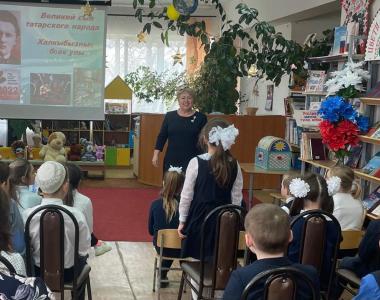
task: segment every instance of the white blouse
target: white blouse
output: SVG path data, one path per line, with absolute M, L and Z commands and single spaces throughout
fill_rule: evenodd
M 198 173 L 198 162 L 197 157 L 193 157 L 190 161 L 187 168 L 185 180 L 181 195 L 179 206 L 179 219 L 181 223 L 185 223 L 188 215 L 191 203 L 193 199 L 194 193 L 194 188 Z M 242 198 L 243 198 L 242 194 L 243 184 L 243 178 L 241 170 L 239 163 L 238 165 L 237 176 L 233 185 L 231 192 L 231 198 L 232 204 L 241 205 Z M 209 160 L 211 157 L 211 155 L 207 153 L 197 156 L 204 160 Z
M 334 204 L 334 209 L 333 214 L 339 222 L 341 226 L 342 231 L 347 230 L 361 230 L 363 223 L 365 214 L 364 213 L 364 209 L 360 200 L 355 199 L 350 193 L 337 193 L 333 196 Z

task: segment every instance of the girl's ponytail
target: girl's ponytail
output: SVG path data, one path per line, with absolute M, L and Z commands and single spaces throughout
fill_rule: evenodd
M 184 181 L 184 176 L 182 172 L 176 170 L 172 172 L 170 167 L 169 170 L 165 173 L 164 180 L 163 188 L 161 194 L 163 201 L 163 208 L 165 212 L 167 222 L 171 221 L 177 210 L 178 205 L 177 198 L 181 191 Z

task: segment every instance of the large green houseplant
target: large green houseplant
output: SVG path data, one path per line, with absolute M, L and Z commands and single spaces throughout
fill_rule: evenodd
M 296 65 L 298 70 L 302 70 L 303 60 L 303 50 L 296 42 L 285 39 L 281 33 L 276 32 L 273 26 L 258 19 L 258 11 L 242 3 L 236 6 L 237 11 L 240 17 L 237 23 L 227 19 L 227 15 L 219 0 L 211 0 L 220 15 L 222 22 L 221 35 L 213 41 L 207 32 L 205 22 L 201 21 L 192 23 L 189 15 L 181 15 L 175 22 L 167 17 L 167 8 L 156 8 L 156 0 L 134 0 L 135 16 L 139 21 L 143 23 L 143 15 L 147 14 L 150 21 L 146 22 L 143 27 L 144 32 L 150 33 L 152 26 L 162 29 L 161 38 L 164 43 L 169 44 L 169 32 L 175 32 L 199 38 L 206 52 L 204 62 L 192 82 L 196 90 L 198 100 L 197 105 L 203 112 L 219 111 L 225 113 L 234 113 L 237 109 L 236 105 L 239 95 L 236 89 L 238 77 L 247 76 L 249 68 L 254 64 L 258 70 L 258 77 L 273 81 L 277 86 L 281 81 L 283 74 L 290 73 L 292 64 Z M 247 48 L 237 49 L 233 42 L 238 38 L 246 42 Z M 148 3 L 150 11 L 148 14 L 144 4 Z M 250 35 L 248 28 L 255 36 Z

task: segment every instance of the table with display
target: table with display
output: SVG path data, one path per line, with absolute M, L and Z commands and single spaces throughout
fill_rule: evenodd
M 253 194 L 254 178 L 254 174 L 269 175 L 282 175 L 287 174 L 296 175 L 300 173 L 300 171 L 298 170 L 277 170 L 279 171 L 272 170 L 268 170 L 258 167 L 253 163 L 240 163 L 241 168 L 245 173 L 249 174 L 249 179 L 248 200 L 248 205 L 249 209 L 251 208 L 253 201 Z

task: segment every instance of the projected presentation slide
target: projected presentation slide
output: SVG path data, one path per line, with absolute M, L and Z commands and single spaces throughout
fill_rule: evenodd
M 76 7 L 21 5 L 0 5 L 0 118 L 15 118 L 21 115 L 25 118 L 42 118 L 40 110 L 46 107 L 51 110 L 48 118 L 71 115 L 71 118 L 82 119 L 79 115 L 81 111 L 91 115 L 93 120 L 103 118 L 104 69 L 105 25 L 105 9 L 95 9 L 92 16 L 84 16 L 80 6 Z

